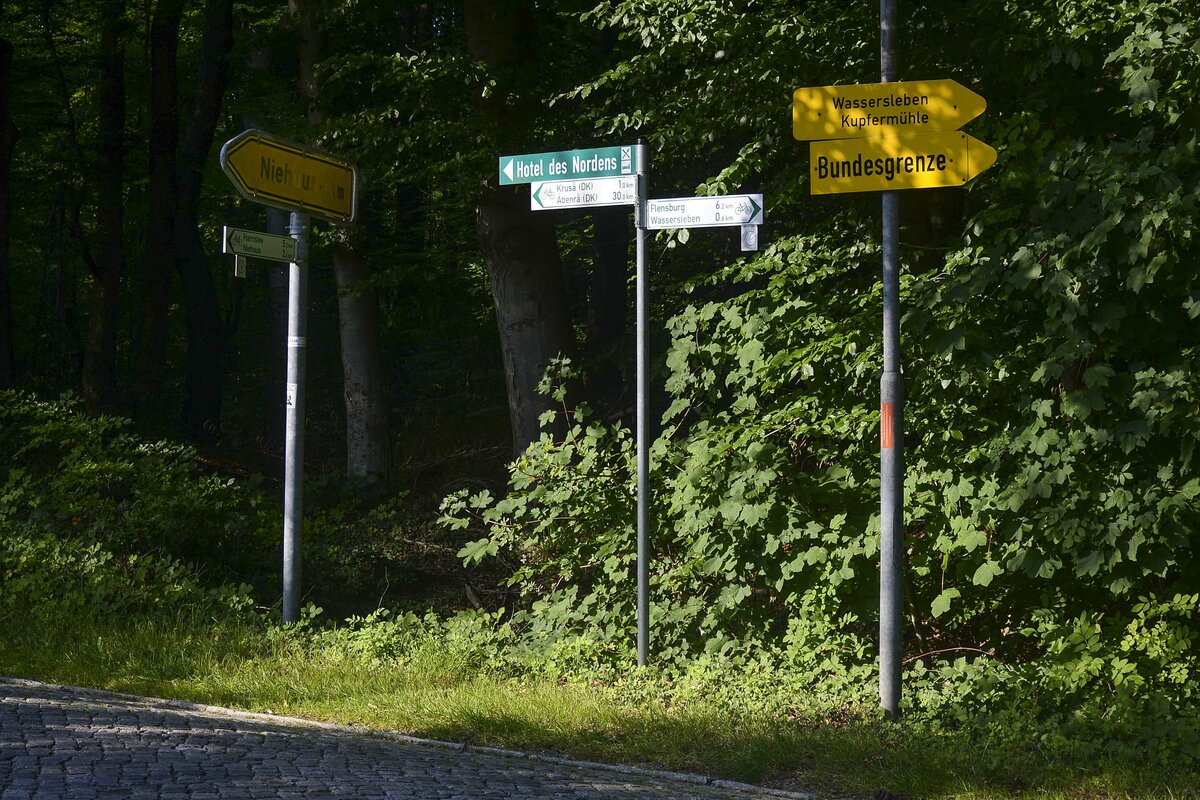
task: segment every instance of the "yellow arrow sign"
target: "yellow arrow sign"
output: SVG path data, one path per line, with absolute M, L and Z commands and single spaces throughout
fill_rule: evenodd
M 357 172 L 353 164 L 323 151 L 277 138 L 262 131 L 252 129 L 239 134 L 224 145 L 221 152 L 221 166 L 241 195 L 250 201 L 287 210 L 303 212 L 337 223 L 349 223 L 355 218 L 357 204 Z
M 810 142 L 811 194 L 826 194 L 960 186 L 995 163 L 998 154 L 990 146 L 961 131 L 893 136 L 870 139 L 853 139 Z
M 873 138 L 888 135 L 953 131 L 982 114 L 987 107 L 984 98 L 951 79 L 799 88 L 793 94 L 793 136 L 799 140 L 818 140 L 848 138 Z

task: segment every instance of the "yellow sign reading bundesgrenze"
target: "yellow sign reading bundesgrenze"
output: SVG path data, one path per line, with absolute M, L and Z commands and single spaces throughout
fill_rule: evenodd
M 224 145 L 221 152 L 221 166 L 240 193 L 249 200 L 266 205 L 310 214 L 332 222 L 349 223 L 354 219 L 356 211 L 357 174 L 353 164 L 326 152 L 275 137 L 262 131 L 252 129 L 239 134 Z
M 982 114 L 987 107 L 984 98 L 950 79 L 797 88 L 793 96 L 793 136 L 799 141 L 850 138 L 872 138 L 893 134 L 953 131 Z
M 955 131 L 938 133 L 898 135 L 867 139 L 851 139 L 810 142 L 811 194 L 828 194 L 960 186 L 995 163 L 997 155 L 993 148 L 965 133 Z

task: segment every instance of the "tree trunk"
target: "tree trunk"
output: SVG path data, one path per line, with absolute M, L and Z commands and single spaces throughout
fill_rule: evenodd
M 620 346 L 627 328 L 629 313 L 630 246 L 632 241 L 629 208 L 614 206 L 593 209 L 593 262 L 588 285 L 586 384 L 587 396 L 593 407 L 606 413 L 612 413 L 622 397 L 622 363 L 629 364 L 629 351 L 622 352 Z M 596 32 L 593 47 L 596 64 L 602 68 L 610 66 L 618 40 L 616 28 L 608 27 Z
M 559 355 L 574 356 L 573 332 L 570 324 L 554 223 L 548 214 L 538 216 L 530 210 L 522 187 L 495 187 L 490 185 L 481 193 L 477 208 L 477 225 L 483 257 L 489 273 L 505 370 L 514 455 L 518 455 L 540 436 L 540 416 L 552 406 L 552 400 L 538 393 L 537 388 L 551 359 Z
M 124 75 L 124 49 L 125 0 L 109 0 L 104 7 L 100 44 L 100 62 L 98 88 L 100 169 L 97 177 L 98 199 L 96 231 L 97 242 L 83 378 L 84 399 L 92 410 L 113 409 L 117 400 L 116 353 L 117 301 L 124 256 L 123 243 L 124 130 L 126 113 Z
M 335 247 L 333 259 L 338 288 L 339 327 L 341 340 L 346 418 L 347 474 L 352 479 L 378 478 L 386 475 L 391 465 L 391 445 L 388 421 L 388 407 L 385 400 L 378 303 L 375 291 L 364 286 L 369 273 L 361 253 L 343 241 Z
M 267 378 L 261 386 L 260 415 L 260 436 L 273 448 L 282 449 L 285 443 L 286 414 L 285 389 L 286 379 L 289 285 L 289 265 L 284 262 L 263 260 L 260 267 L 266 271 L 269 315 L 269 330 L 266 341 L 258 344 L 267 361 Z M 285 210 L 264 206 L 265 232 L 276 235 L 288 235 L 289 215 Z M 264 43 L 256 50 L 252 44 L 246 63 L 250 70 L 269 75 L 272 68 L 271 49 Z M 248 112 L 243 115 L 243 126 L 248 129 L 261 127 L 261 120 L 256 112 Z M 257 40 L 265 32 L 252 28 L 249 34 Z
M 589 399 L 596 408 L 611 406 L 620 398 L 622 388 L 620 362 L 627 354 L 615 352 L 625 332 L 629 303 L 628 285 L 630 270 L 629 250 L 631 239 L 628 208 L 621 206 L 596 208 L 594 212 L 593 262 L 588 295 L 587 324 L 587 350 L 589 361 L 587 388 Z
M 380 478 L 386 476 L 391 464 L 391 443 L 386 395 L 383 374 L 378 299 L 373 289 L 366 288 L 371 271 L 361 253 L 352 246 L 349 233 L 341 236 L 334 252 L 333 265 L 339 292 L 339 328 L 344 381 L 343 390 L 346 419 L 346 473 L 352 479 Z M 319 125 L 323 118 L 315 103 L 321 89 L 314 68 L 320 56 L 322 45 L 315 9 L 311 0 L 290 0 L 289 8 L 296 20 L 300 38 L 300 90 L 313 101 L 308 114 L 309 125 Z
M 206 0 L 200 65 L 193 113 L 178 152 L 176 176 L 178 202 L 175 228 L 176 262 L 183 291 L 187 337 L 186 397 L 182 420 L 187 432 L 204 440 L 215 441 L 221 436 L 220 421 L 224 372 L 225 331 L 212 272 L 198 228 L 198 209 L 203 168 L 208 157 L 229 78 L 229 53 L 232 47 L 233 0 Z
M 14 50 L 12 42 L 0 38 L 0 389 L 10 389 L 15 386 L 16 374 L 13 336 L 14 332 L 10 283 L 10 266 L 9 262 L 12 206 L 10 171 L 13 151 L 18 134 L 11 112 L 11 79 Z
M 174 267 L 176 204 L 177 197 L 175 175 L 179 130 L 177 55 L 183 0 L 159 0 L 155 7 L 150 29 L 150 57 L 151 65 L 148 148 L 149 152 L 148 213 L 142 287 L 142 317 L 140 326 L 136 403 L 144 408 L 157 408 L 161 403 L 165 372 L 170 277 Z
M 573 356 L 575 348 L 552 213 L 539 215 L 529 209 L 525 187 L 500 187 L 494 175 L 480 192 L 477 203 L 477 226 L 483 258 L 490 277 L 505 370 L 514 453 L 519 454 L 539 437 L 540 417 L 551 405 L 536 389 L 551 359 L 559 355 Z M 488 65 L 497 81 L 497 91 L 480 103 L 480 112 L 489 119 L 503 153 L 522 142 L 519 131 L 524 119 L 533 114 L 527 101 L 511 102 L 511 75 L 535 67 L 537 37 L 533 26 L 534 3 L 530 0 L 465 0 L 464 19 L 470 56 Z

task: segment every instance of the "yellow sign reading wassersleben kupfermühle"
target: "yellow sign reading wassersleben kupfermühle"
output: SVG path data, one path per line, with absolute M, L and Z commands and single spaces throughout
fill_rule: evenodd
M 810 141 L 810 181 L 812 194 L 824 194 L 960 186 L 992 165 L 996 159 L 996 150 L 957 129 L 985 111 L 986 100 L 953 80 L 931 80 L 798 88 L 793 95 L 793 135 L 797 139 Z

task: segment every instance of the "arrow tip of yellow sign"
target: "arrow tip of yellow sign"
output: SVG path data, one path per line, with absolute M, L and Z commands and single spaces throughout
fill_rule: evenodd
M 971 136 L 966 135 L 968 147 L 969 177 L 977 176 L 995 164 L 998 156 L 997 151 L 989 145 Z

